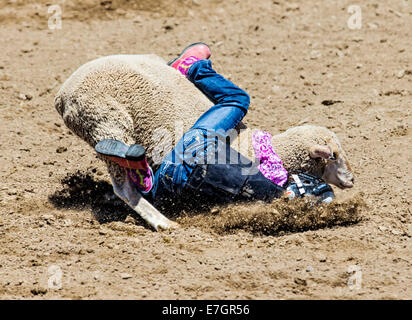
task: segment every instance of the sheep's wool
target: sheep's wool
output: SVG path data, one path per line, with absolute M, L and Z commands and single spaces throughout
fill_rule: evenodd
M 69 128 L 93 147 L 102 139 L 117 139 L 129 144 L 135 143 L 143 145 L 146 149 L 146 154 L 158 165 L 166 154 L 171 151 L 177 141 L 212 104 L 194 85 L 176 70 L 168 66 L 164 60 L 155 55 L 116 55 L 101 58 L 87 63 L 74 72 L 62 86 L 55 99 L 55 107 L 62 116 L 65 123 Z

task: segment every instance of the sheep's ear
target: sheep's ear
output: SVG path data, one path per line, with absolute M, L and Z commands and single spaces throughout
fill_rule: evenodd
M 332 152 L 328 146 L 326 145 L 314 145 L 316 146 L 312 146 L 309 151 L 310 155 L 310 157 L 315 159 L 318 158 L 328 159 L 331 158 L 332 154 Z

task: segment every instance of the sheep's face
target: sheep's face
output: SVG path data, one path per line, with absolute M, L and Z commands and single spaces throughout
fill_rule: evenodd
M 343 151 L 339 146 L 337 146 L 332 140 L 326 145 L 319 145 L 313 146 L 310 150 L 310 154 L 311 158 L 318 159 L 326 161 L 324 171 L 322 177 L 326 183 L 332 184 L 342 189 L 349 188 L 353 187 L 354 182 L 354 178 L 349 164 Z

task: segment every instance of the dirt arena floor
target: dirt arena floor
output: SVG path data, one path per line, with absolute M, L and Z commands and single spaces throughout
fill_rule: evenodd
M 0 0 L 0 299 L 408 299 L 412 299 L 411 132 L 412 89 L 411 0 L 352 1 L 316 0 L 291 2 L 280 0 L 92 1 Z M 338 200 L 331 207 L 308 212 L 301 203 L 291 207 L 280 200 L 269 206 L 259 204 L 216 209 L 204 214 L 183 213 L 173 218 L 181 223 L 181 229 L 156 233 L 120 201 L 111 199 L 112 190 L 104 164 L 98 160 L 90 147 L 67 129 L 53 106 L 53 99 L 61 85 L 79 66 L 92 59 L 111 54 L 156 53 L 167 60 L 176 56 L 184 46 L 197 40 L 210 44 L 215 69 L 249 92 L 253 100 L 245 122 L 251 127 L 264 129 L 274 134 L 304 123 L 326 126 L 338 134 L 355 172 L 355 187 L 347 191 L 336 190 Z M 47 25 L 53 14 L 47 11 L 51 5 L 61 5 L 62 29 L 50 29 Z M 362 19 L 361 29 L 352 29 L 348 7 L 360 4 Z

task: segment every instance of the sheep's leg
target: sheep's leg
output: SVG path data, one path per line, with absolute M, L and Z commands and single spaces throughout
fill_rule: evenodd
M 157 231 L 167 229 L 180 227 L 177 223 L 172 221 L 168 219 L 163 215 L 154 207 L 138 192 L 128 176 L 127 174 L 123 183 L 119 183 L 111 176 L 113 187 L 114 193 L 125 202 L 134 210 L 150 225 Z

